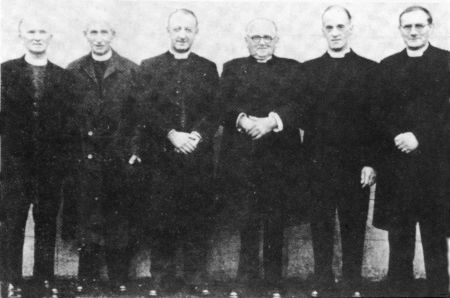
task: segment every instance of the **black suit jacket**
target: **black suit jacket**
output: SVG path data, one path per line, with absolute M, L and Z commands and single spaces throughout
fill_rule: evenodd
M 254 170 L 260 166 L 267 167 L 278 173 L 283 172 L 283 176 L 275 175 L 274 179 L 278 178 L 282 180 L 284 175 L 295 177 L 299 169 L 294 166 L 301 160 L 301 141 L 298 126 L 298 120 L 303 117 L 303 112 L 300 108 L 299 102 L 306 100 L 307 96 L 303 93 L 304 89 L 305 79 L 299 62 L 290 59 L 273 56 L 267 63 L 258 63 L 252 56 L 232 60 L 224 64 L 220 87 L 220 96 L 222 108 L 222 122 L 224 129 L 221 153 L 221 172 L 227 182 L 231 176 L 243 181 L 255 179 L 257 174 Z M 284 126 L 283 131 L 277 133 L 271 132 L 260 139 L 254 141 L 244 133 L 240 133 L 236 128 L 236 121 L 239 113 L 260 117 L 267 117 L 270 112 L 276 112 L 280 117 Z M 264 173 L 270 176 L 269 172 Z
M 333 58 L 327 53 L 318 58 L 303 63 L 308 79 L 308 91 L 312 96 L 313 100 L 307 103 L 306 112 L 307 116 L 303 118 L 302 125 L 305 129 L 305 146 L 312 166 L 324 165 L 324 171 L 333 171 L 333 165 L 344 168 L 358 177 L 363 166 L 373 166 L 373 158 L 374 132 L 370 120 L 370 87 L 373 77 L 374 69 L 377 64 L 350 51 L 344 58 Z
M 445 132 L 444 116 L 448 108 L 450 77 L 450 72 L 448 66 L 449 52 L 430 45 L 421 57 L 414 58 L 408 57 L 406 50 L 386 58 L 380 64 L 377 76 L 377 82 L 374 91 L 376 98 L 373 114 L 381 137 L 377 150 L 376 166 L 378 170 L 377 194 L 374 213 L 374 225 L 379 228 L 388 229 L 396 225 L 403 217 L 415 217 L 418 211 L 423 212 L 427 210 L 449 210 L 449 198 L 443 195 L 442 189 L 448 187 L 444 177 L 446 170 L 440 166 L 446 164 L 445 155 L 445 146 L 448 136 Z M 410 154 L 406 154 L 397 149 L 394 143 L 394 137 L 403 132 L 412 132 L 416 137 L 419 143 L 418 148 Z M 439 220 L 448 224 L 448 211 L 446 217 Z M 436 213 L 432 216 L 441 216 Z
M 195 164 L 198 158 L 212 164 L 212 138 L 218 127 L 218 106 L 215 95 L 218 84 L 218 75 L 216 65 L 212 62 L 194 53 L 190 53 L 187 59 L 176 59 L 169 51 L 165 53 L 142 61 L 139 71 L 137 87 L 135 94 L 139 116 L 138 130 L 135 139 L 135 150 L 138 155 L 148 158 L 155 158 L 155 153 L 164 165 L 164 159 L 174 159 L 191 160 Z M 185 156 L 175 153 L 172 145 L 167 138 L 167 134 L 172 129 L 189 133 L 196 130 L 203 138 L 194 154 Z
M 67 71 L 48 61 L 46 68 L 46 75 L 44 93 L 38 103 L 34 103 L 33 85 L 27 62 L 23 58 L 7 61 L 1 65 L 1 107 L 0 132 L 2 139 L 1 152 L 3 161 L 11 156 L 30 163 L 29 167 L 35 165 L 37 169 L 43 169 L 47 172 L 52 170 L 65 171 L 72 161 L 74 149 L 78 141 L 74 124 L 75 98 L 73 94 L 73 78 Z M 8 172 L 9 168 L 3 168 L 2 171 Z M 33 104 L 37 105 L 36 109 Z

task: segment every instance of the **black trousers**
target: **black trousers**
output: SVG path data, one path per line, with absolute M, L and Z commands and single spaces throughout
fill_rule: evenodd
M 6 209 L 5 258 L 7 276 L 12 283 L 20 283 L 22 279 L 23 251 L 26 224 L 29 208 L 33 203 L 33 216 L 35 224 L 35 244 L 33 278 L 40 280 L 52 280 L 54 276 L 54 267 L 56 232 L 56 221 L 61 199 L 61 175 L 56 174 L 47 164 L 36 164 L 29 160 L 23 160 L 19 158 L 10 157 L 3 159 L 4 165 L 3 186 L 2 190 Z
M 254 280 L 261 279 L 261 271 L 264 270 L 263 278 L 267 285 L 278 285 L 282 279 L 284 232 L 286 217 L 286 203 L 289 197 L 293 195 L 297 182 L 296 178 L 298 174 L 290 172 L 287 168 L 281 168 L 282 162 L 270 157 L 264 163 L 256 159 L 249 162 L 244 161 L 235 168 L 230 167 L 225 169 L 225 174 L 223 178 L 224 196 L 230 210 L 231 220 L 236 221 L 239 229 L 241 246 L 240 247 L 238 271 L 236 281 L 250 283 Z M 260 264 L 260 251 L 261 235 L 263 243 L 263 257 L 262 264 Z
M 343 281 L 350 284 L 356 290 L 359 286 L 361 279 L 361 275 L 367 215 L 368 211 L 369 189 L 361 189 L 359 171 L 350 172 L 340 168 L 325 168 L 328 170 L 316 172 L 311 183 L 312 202 L 311 219 L 311 227 L 314 256 L 314 278 L 318 287 L 328 287 L 333 285 L 334 279 L 332 269 L 335 222 L 336 211 L 339 219 L 342 249 L 342 267 Z
M 209 240 L 214 228 L 214 190 L 212 174 L 212 158 L 210 163 L 207 156 L 189 159 L 179 155 L 169 154 L 160 163 L 158 169 L 154 174 L 152 195 L 148 203 L 149 210 L 147 215 L 149 219 L 146 225 L 149 230 L 151 250 L 151 274 L 157 284 L 161 279 L 172 280 L 176 277 L 176 259 L 177 251 L 181 249 L 183 257 L 183 279 L 188 284 L 199 284 L 208 282 L 207 271 L 207 258 L 210 247 Z
M 99 162 L 95 164 L 88 164 L 82 171 L 81 183 L 82 195 L 79 199 L 79 239 L 80 244 L 79 251 L 79 260 L 78 277 L 80 281 L 89 282 L 95 280 L 100 280 L 100 269 L 103 262 L 103 255 L 107 266 L 110 283 L 115 286 L 128 282 L 129 266 L 134 255 L 137 235 L 137 225 L 141 216 L 135 204 L 136 200 L 129 187 L 134 175 L 128 177 L 124 162 L 118 160 L 113 162 Z
M 393 291 L 407 291 L 411 286 L 414 279 L 413 272 L 413 262 L 415 253 L 416 235 L 416 224 L 419 223 L 424 259 L 428 293 L 431 297 L 448 295 L 449 284 L 447 252 L 446 231 L 446 224 L 445 219 L 449 220 L 447 215 L 448 211 L 433 204 L 431 200 L 426 203 L 426 208 L 418 208 L 414 214 L 405 214 L 405 218 L 399 219 L 398 225 L 390 229 L 388 234 L 390 247 L 388 280 L 390 281 Z

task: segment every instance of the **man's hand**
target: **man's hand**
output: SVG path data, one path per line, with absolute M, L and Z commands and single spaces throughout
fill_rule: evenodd
M 252 116 L 248 118 L 254 122 L 254 123 L 253 127 L 249 130 L 248 129 L 247 134 L 254 140 L 256 140 L 262 137 L 268 133 L 272 132 L 274 128 L 276 128 L 277 124 L 276 120 L 272 117 L 268 117 L 260 118 Z
M 362 188 L 366 187 L 367 186 L 372 186 L 375 182 L 376 174 L 375 170 L 371 167 L 365 166 L 361 171 L 361 182 Z
M 414 134 L 410 132 L 406 132 L 398 135 L 394 138 L 395 145 L 396 145 L 398 149 L 405 153 L 409 153 L 415 150 L 416 150 L 419 145 L 419 143 L 417 139 Z
M 246 115 L 244 115 L 240 117 L 238 123 L 238 128 L 242 129 L 245 133 L 248 133 L 249 130 L 253 128 L 255 124 L 254 121 L 250 120 Z
M 173 131 L 170 131 L 167 137 L 171 142 L 174 147 L 176 152 L 186 154 L 188 154 L 194 151 L 196 147 L 192 141 L 191 136 L 191 134 L 183 132 L 179 132 L 175 130 L 171 130 Z
M 131 166 L 132 165 L 137 161 L 139 163 L 141 163 L 141 159 L 136 155 L 133 154 L 130 158 L 128 162 Z

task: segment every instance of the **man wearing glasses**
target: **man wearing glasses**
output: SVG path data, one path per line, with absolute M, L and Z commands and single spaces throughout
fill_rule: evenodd
M 237 280 L 247 285 L 268 286 L 270 291 L 279 287 L 282 276 L 282 256 L 283 232 L 285 217 L 285 204 L 288 196 L 292 196 L 297 181 L 300 156 L 301 141 L 298 130 L 291 120 L 302 114 L 297 109 L 296 100 L 301 100 L 301 92 L 304 80 L 297 61 L 275 56 L 274 52 L 278 39 L 277 27 L 273 21 L 266 19 L 255 19 L 247 25 L 245 40 L 251 56 L 235 59 L 225 63 L 221 80 L 220 97 L 223 102 L 223 110 L 222 123 L 224 127 L 222 146 L 221 175 L 223 179 L 224 195 L 232 208 L 236 208 L 235 213 L 239 220 L 241 245 Z M 259 248 L 260 224 L 262 220 L 263 224 L 264 251 L 263 256 L 264 280 L 260 280 Z
M 381 62 L 378 75 L 375 116 L 382 138 L 378 146 L 379 158 L 377 158 L 378 180 L 373 225 L 389 231 L 390 250 L 388 280 L 392 291 L 390 295 L 408 296 L 418 294 L 413 287 L 413 263 L 415 248 L 416 224 L 419 223 L 425 263 L 427 293 L 419 293 L 424 296 L 445 296 L 448 292 L 448 280 L 446 250 L 446 226 L 450 223 L 448 200 L 443 194 L 446 178 L 442 171 L 445 164 L 443 156 L 446 138 L 443 119 L 445 111 L 448 107 L 448 90 L 450 74 L 448 66 L 449 52 L 434 47 L 428 41 L 433 29 L 433 20 L 429 10 L 419 6 L 413 6 L 404 10 L 399 16 L 399 30 L 406 46 L 405 50 L 386 58 Z
M 353 30 L 352 17 L 348 10 L 339 6 L 329 6 L 322 15 L 322 31 L 328 46 L 327 52 L 320 57 L 303 63 L 308 77 L 308 88 L 313 96 L 314 102 L 307 111 L 308 121 L 305 125 L 305 147 L 308 152 L 310 168 L 310 182 L 312 199 L 311 226 L 314 254 L 314 283 L 312 296 L 328 296 L 334 294 L 335 278 L 332 271 L 333 251 L 333 237 L 336 211 L 339 219 L 342 248 L 342 272 L 341 289 L 343 296 L 361 296 L 361 270 L 363 258 L 365 232 L 369 199 L 369 188 L 374 182 L 375 175 L 371 162 L 371 144 L 368 103 L 368 82 L 376 63 L 358 55 L 350 48 L 349 40 Z

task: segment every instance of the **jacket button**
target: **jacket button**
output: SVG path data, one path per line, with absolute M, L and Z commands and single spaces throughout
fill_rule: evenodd
M 88 134 L 90 136 L 92 136 L 94 134 L 93 131 L 89 131 Z
M 88 154 L 87 157 L 88 159 L 92 159 L 93 157 L 93 155 L 92 154 Z
M 176 94 L 179 94 L 181 92 L 178 90 L 176 90 Z
M 98 197 L 94 197 L 94 200 L 97 201 L 100 199 Z

